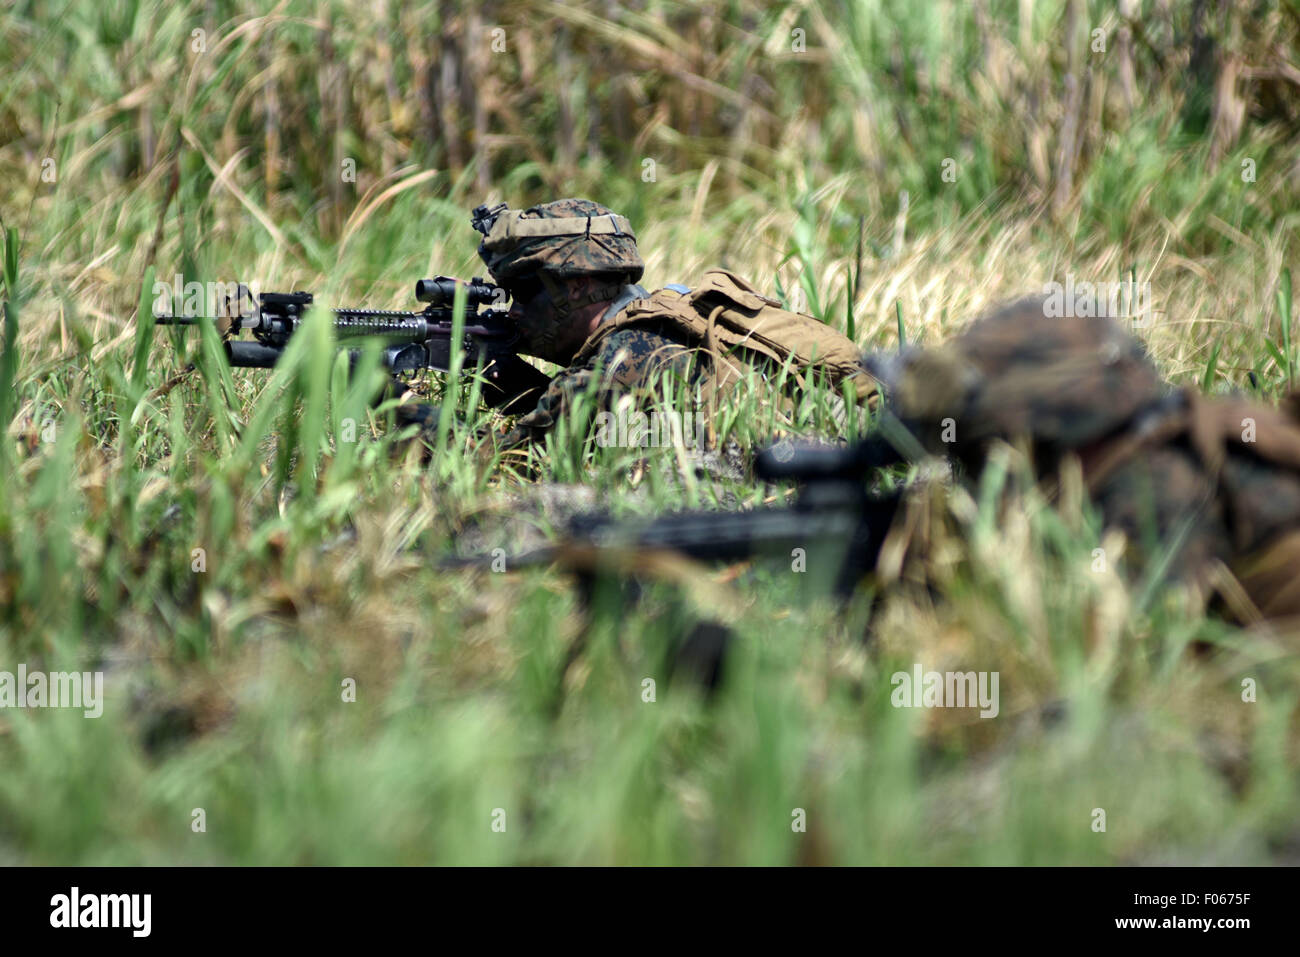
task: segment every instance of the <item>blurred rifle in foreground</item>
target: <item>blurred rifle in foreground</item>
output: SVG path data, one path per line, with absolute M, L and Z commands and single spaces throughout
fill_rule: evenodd
M 904 461 L 894 445 L 878 434 L 851 446 L 795 445 L 785 440 L 763 450 L 755 458 L 756 477 L 769 481 L 795 480 L 803 484 L 793 505 L 734 512 L 707 510 L 683 511 L 649 519 L 615 519 L 604 513 L 580 515 L 572 519 L 561 543 L 512 556 L 448 558 L 444 567 L 480 567 L 507 570 L 557 563 L 586 576 L 619 570 L 616 555 L 643 552 L 672 552 L 700 562 L 735 562 L 768 555 L 802 560 L 809 571 L 826 574 L 837 597 L 848 598 L 862 577 L 873 569 L 900 502 L 901 491 L 874 495 L 867 486 L 871 471 Z
M 733 512 L 698 510 L 673 513 L 650 519 L 622 520 L 598 513 L 574 517 L 560 543 L 510 557 L 499 549 L 491 555 L 444 559 L 443 568 L 472 567 L 505 571 L 553 564 L 577 575 L 580 600 L 590 610 L 600 582 L 615 582 L 623 599 L 637 600 L 642 579 L 665 580 L 695 590 L 707 615 L 673 636 L 664 664 L 671 675 L 682 669 L 710 690 L 718 687 L 733 631 L 717 617 L 724 609 L 724 592 L 700 593 L 701 578 L 695 561 L 732 562 L 778 556 L 809 578 L 824 581 L 839 601 L 848 599 L 864 576 L 872 572 L 902 503 L 902 488 L 880 495 L 869 490 L 872 471 L 904 462 L 899 447 L 911 454 L 912 445 L 892 427 L 852 446 L 797 446 L 783 440 L 764 450 L 754 459 L 757 477 L 771 481 L 795 480 L 803 484 L 792 505 Z M 556 683 L 555 707 L 562 701 L 566 675 L 587 644 L 585 628 L 571 646 Z
M 364 339 L 379 339 L 384 345 L 381 362 L 390 375 L 410 374 L 425 370 L 450 371 L 453 358 L 460 347 L 465 351 L 464 370 L 473 372 L 482 361 L 486 385 L 483 398 L 486 404 L 512 414 L 533 407 L 537 393 L 548 383 L 545 375 L 518 357 L 517 334 L 506 320 L 507 309 L 498 307 L 510 297 L 503 288 L 476 278 L 466 282 L 443 276 L 416 282 L 415 298 L 426 306 L 417 312 L 344 307 L 332 310 L 334 334 L 355 360 L 360 350 L 348 345 Z M 246 287 L 240 285 L 228 327 L 222 331 L 226 357 L 233 367 L 268 368 L 274 367 L 314 301 L 312 292 L 261 293 L 251 315 L 243 316 L 242 303 L 251 297 Z M 163 315 L 155 317 L 158 325 L 194 325 L 216 319 L 209 317 Z M 454 303 L 458 286 L 464 289 L 464 319 L 459 340 L 454 342 Z M 235 337 L 246 329 L 252 338 Z

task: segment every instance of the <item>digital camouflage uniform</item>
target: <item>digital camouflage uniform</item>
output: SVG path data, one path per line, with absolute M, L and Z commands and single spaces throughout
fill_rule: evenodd
M 1048 318 L 1041 299 L 1026 299 L 995 311 L 943 346 L 869 363 L 891 397 L 891 408 L 923 444 L 978 471 L 993 440 L 1028 442 L 1040 477 L 1052 484 L 1065 455 L 1077 456 L 1086 484 L 1108 527 L 1120 529 L 1136 545 L 1152 544 L 1171 550 L 1170 577 L 1217 593 L 1241 622 L 1300 616 L 1300 420 L 1294 400 L 1280 410 L 1240 397 L 1206 398 L 1194 389 L 1175 390 L 1163 383 L 1140 343 L 1109 318 Z
M 551 292 L 554 303 L 567 302 L 558 322 L 521 324 L 522 351 L 568 366 L 546 388 L 534 410 L 522 417 L 498 445 L 507 449 L 544 436 L 578 395 L 591 390 L 597 409 L 608 409 L 618 397 L 631 394 L 638 403 L 645 401 L 649 385 L 671 376 L 690 388 L 699 387 L 710 406 L 724 399 L 727 390 L 740 381 L 746 368 L 771 372 L 789 362 L 792 385 L 799 386 L 812 369 L 836 384 L 851 379 L 861 401 L 874 396 L 874 385 L 861 363 L 861 353 L 851 341 L 813 318 L 787 310 L 724 270 L 709 270 L 693 290 L 675 283 L 652 293 L 635 284 L 644 270 L 629 222 L 600 205 L 571 198 L 520 211 L 479 207 L 473 223 L 485 236 L 479 251 L 495 280 L 504 287 L 536 276 Z M 593 302 L 610 302 L 597 328 L 572 356 L 560 354 L 555 342 L 556 327 L 572 308 Z M 596 289 L 580 302 L 569 301 L 561 282 L 579 275 L 600 277 Z
M 635 394 L 658 377 L 675 376 L 688 385 L 694 385 L 699 379 L 697 365 L 693 351 L 661 330 L 622 329 L 604 338 L 599 348 L 587 359 L 569 367 L 552 379 L 533 410 L 519 418 L 497 445 L 507 450 L 541 439 L 556 423 L 579 395 L 592 395 L 597 409 L 609 409 L 621 395 Z

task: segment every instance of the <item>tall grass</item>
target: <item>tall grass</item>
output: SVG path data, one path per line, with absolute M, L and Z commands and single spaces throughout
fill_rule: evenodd
M 506 424 L 478 407 L 474 376 L 420 384 L 448 410 L 430 456 L 395 427 L 392 404 L 369 406 L 375 361 L 349 379 L 318 310 L 271 374 L 227 369 L 215 329 L 159 334 L 148 320 L 154 281 L 255 281 L 264 289 L 312 289 L 320 301 L 405 306 L 415 277 L 480 272 L 466 210 L 489 195 L 516 204 L 586 194 L 632 217 L 654 287 L 721 263 L 876 349 L 941 340 L 989 303 L 1065 277 L 1151 281 L 1157 314 L 1141 335 L 1171 379 L 1280 397 L 1294 382 L 1291 269 L 1297 256 L 1296 4 L 1139 4 L 1131 22 L 1099 2 L 629 4 L 283 2 L 270 12 L 224 1 L 104 4 L 26 0 L 0 12 L 4 350 L 0 360 L 0 667 L 104 669 L 106 714 L 0 710 L 0 860 L 28 863 L 627 863 L 1286 863 L 1296 855 L 1295 636 L 1232 630 L 1178 595 L 1129 589 L 1140 578 L 1079 497 L 1048 509 L 1012 455 L 976 489 L 935 499 L 931 560 L 840 612 L 783 557 L 718 572 L 680 572 L 713 600 L 655 584 L 635 607 L 600 594 L 589 617 L 561 572 L 447 573 L 433 564 L 446 551 L 546 542 L 569 511 L 589 505 L 642 514 L 695 504 L 751 508 L 790 491 L 672 451 L 598 448 L 581 406 L 534 452 L 482 457 L 478 433 Z M 717 439 L 741 453 L 774 434 L 853 437 L 868 423 L 836 415 L 833 390 L 816 383 L 789 404 L 755 378 L 716 419 Z M 1000 671 L 1004 699 L 998 719 L 890 707 L 890 675 L 912 666 Z M 737 635 L 720 691 L 709 699 L 668 665 L 684 628 L 724 609 Z M 699 404 L 665 385 L 667 405 Z

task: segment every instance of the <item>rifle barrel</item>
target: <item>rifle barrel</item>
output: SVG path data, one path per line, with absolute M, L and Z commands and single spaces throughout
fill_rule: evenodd
M 273 368 L 283 351 L 256 341 L 240 340 L 227 340 L 224 344 L 226 354 L 231 366 L 239 368 Z

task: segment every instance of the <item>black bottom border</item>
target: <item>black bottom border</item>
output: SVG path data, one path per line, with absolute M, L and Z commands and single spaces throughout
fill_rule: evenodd
M 29 938 L 103 940 L 130 944 L 196 942 L 207 944 L 280 941 L 328 946 L 461 930 L 498 946 L 512 937 L 535 946 L 544 935 L 581 942 L 603 924 L 659 945 L 711 941 L 772 943 L 784 931 L 809 938 L 844 934 L 873 944 L 892 940 L 920 947 L 937 936 L 980 948 L 999 935 L 1055 933 L 1060 941 L 1123 937 L 1228 943 L 1258 932 L 1284 932 L 1293 921 L 1296 871 L 1286 868 L 953 868 L 719 869 L 569 868 L 546 869 L 426 868 L 79 868 L 7 868 L 0 872 L 0 906 L 7 944 Z M 75 887 L 79 922 L 118 919 L 119 927 L 70 927 Z M 148 894 L 149 936 L 138 935 Z

